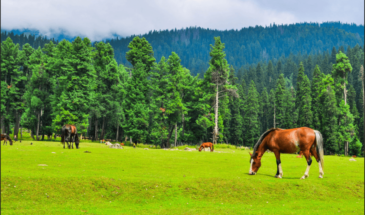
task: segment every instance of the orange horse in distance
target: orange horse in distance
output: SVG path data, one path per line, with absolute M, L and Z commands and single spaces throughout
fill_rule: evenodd
M 201 145 L 199 149 L 199 151 L 200 153 L 203 148 L 208 148 L 209 147 L 211 152 L 215 151 L 214 150 L 214 144 L 210 142 L 206 142 L 202 144 Z

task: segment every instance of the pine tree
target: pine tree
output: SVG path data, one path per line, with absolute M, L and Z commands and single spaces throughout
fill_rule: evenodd
M 270 111 L 270 107 L 269 98 L 266 87 L 265 86 L 260 97 L 261 117 L 260 115 L 261 121 L 260 119 L 261 129 L 261 133 L 265 132 L 267 130 L 271 127 L 271 125 L 269 121 L 270 116 L 269 115 Z
M 301 61 L 299 68 L 299 69 L 296 85 L 296 91 L 297 95 L 296 100 L 296 108 L 298 109 L 303 96 L 303 94 L 301 88 L 302 83 L 304 79 L 305 74 L 304 73 L 304 67 L 302 62 Z
M 356 138 L 355 127 L 353 123 L 354 122 L 354 118 L 350 111 L 350 107 L 347 103 L 346 105 L 344 100 L 341 100 L 341 102 L 339 106 L 339 123 L 338 130 L 339 146 L 338 146 L 341 152 L 344 152 L 346 156 L 349 155 L 349 143 L 353 141 L 354 138 Z
M 335 95 L 334 91 L 332 89 L 331 84 L 327 84 L 329 85 L 324 85 L 325 89 L 322 92 L 321 97 L 323 101 L 322 110 L 322 128 L 321 133 L 323 134 L 324 144 L 324 150 L 325 154 L 331 154 L 338 153 L 339 148 L 338 144 L 337 119 L 338 112 L 337 107 Z
M 90 40 L 87 38 L 82 39 L 78 36 L 71 44 L 65 40 L 58 44 L 55 53 L 55 60 L 53 69 L 53 73 L 57 77 L 56 89 L 52 99 L 52 103 L 54 119 L 52 125 L 56 132 L 60 132 L 62 126 L 67 123 L 71 123 L 76 125 L 79 133 L 85 133 L 88 126 L 88 120 L 91 100 L 91 96 L 96 87 L 95 82 L 96 75 L 92 62 L 92 48 Z M 66 121 L 67 118 L 74 120 L 75 121 Z M 67 114 L 68 117 L 62 114 Z
M 300 88 L 300 95 L 297 97 L 301 96 L 298 109 L 299 109 L 299 113 L 298 126 L 303 127 L 312 127 L 313 119 L 313 115 L 311 110 L 312 102 L 310 86 L 310 82 L 307 76 L 304 76 L 304 78 L 302 82 L 297 81 L 299 86 L 300 84 L 299 90 Z
M 207 82 L 210 82 L 209 86 L 214 88 L 214 114 L 215 118 L 214 123 L 215 124 L 213 132 L 213 143 L 216 144 L 219 136 L 219 124 L 222 125 L 223 120 L 220 124 L 219 122 L 219 114 L 225 114 L 219 111 L 219 98 L 222 96 L 226 96 L 228 92 L 237 97 L 239 96 L 236 92 L 237 89 L 228 82 L 229 72 L 229 66 L 225 58 L 225 54 L 223 50 L 225 48 L 224 43 L 221 43 L 220 37 L 215 37 L 215 45 L 211 45 L 211 49 L 210 56 L 212 57 L 209 63 L 209 67 L 204 77 Z M 228 97 L 226 102 L 222 102 L 223 108 L 221 109 L 225 110 L 224 105 L 228 104 Z M 221 126 L 221 132 L 223 130 L 223 126 Z M 224 117 L 220 117 L 221 121 Z
M 244 119 L 245 133 L 245 145 L 253 147 L 260 135 L 259 118 L 259 112 L 258 95 L 255 84 L 253 81 L 251 81 L 245 106 L 245 115 Z
M 264 86 L 263 85 L 263 81 L 265 80 L 264 77 L 265 77 L 263 71 L 263 70 L 260 63 L 258 63 L 256 69 L 256 81 L 258 81 L 254 83 L 257 83 L 257 90 L 259 94 L 261 94 Z
M 119 75 L 118 66 L 114 58 L 114 51 L 110 43 L 106 44 L 102 42 L 98 42 L 95 46 L 96 47 L 94 59 L 94 67 L 98 77 L 97 82 L 98 87 L 96 91 L 97 98 L 94 98 L 95 105 L 93 104 L 94 109 L 94 114 L 96 113 L 95 109 L 100 109 L 96 112 L 99 112 L 102 119 L 102 129 L 100 139 L 104 139 L 105 133 L 106 122 L 106 118 L 111 118 L 111 116 L 115 116 L 117 115 L 116 111 L 113 107 L 119 106 L 118 99 L 114 97 L 115 91 L 114 93 L 113 88 L 116 88 L 118 83 L 117 81 Z M 97 121 L 99 117 L 95 117 Z M 112 117 L 114 119 L 116 117 Z
M 321 121 L 322 112 L 321 114 L 320 95 L 320 85 L 322 81 L 323 76 L 320 70 L 318 65 L 316 65 L 316 66 L 313 73 L 313 78 L 311 86 L 312 107 L 313 119 L 313 129 L 319 130 L 321 127 Z
M 147 138 L 149 122 L 149 107 L 147 94 L 149 89 L 148 80 L 147 81 L 148 74 L 151 70 L 154 64 L 155 60 L 153 56 L 153 51 L 151 46 L 145 38 L 140 39 L 139 37 L 135 37 L 130 43 L 128 47 L 130 49 L 126 55 L 127 60 L 132 64 L 133 68 L 131 76 L 127 82 L 125 88 L 126 94 L 123 103 L 126 118 L 122 125 L 126 135 L 130 137 L 131 142 L 133 142 L 133 138 L 137 141 L 144 142 Z
M 340 51 L 336 56 L 336 64 L 333 65 L 332 72 L 335 82 L 337 102 L 340 104 L 339 111 L 340 115 L 339 116 L 339 131 L 347 132 L 351 132 L 352 127 L 353 123 L 353 117 L 351 113 L 347 113 L 350 109 L 347 103 L 347 93 L 346 84 L 348 83 L 346 79 L 347 74 L 352 71 L 352 67 L 346 55 Z M 348 133 L 340 135 L 340 140 L 345 141 L 344 147 L 345 155 L 348 155 L 349 143 L 351 140 Z M 347 117 L 351 117 L 348 120 Z
M 275 84 L 276 77 L 274 72 L 274 68 L 271 60 L 270 60 L 267 67 L 267 78 L 266 83 L 268 83 L 268 89 L 269 91 L 274 88 L 275 88 L 275 86 L 276 82 Z
M 335 64 L 336 62 L 336 56 L 337 52 L 335 47 L 332 48 L 330 63 L 332 67 L 332 64 Z
M 5 94 L 6 99 L 0 101 L 4 102 L 0 105 L 5 108 L 1 110 L 1 127 L 3 133 L 10 134 L 10 124 L 14 122 L 14 114 L 20 104 L 22 94 L 19 93 L 19 83 L 24 79 L 23 73 L 19 68 L 19 44 L 15 45 L 9 36 L 1 45 L 1 88 L 2 94 Z
M 246 83 L 244 79 L 241 80 L 241 85 L 238 85 L 239 103 L 239 109 L 241 122 L 242 126 L 241 129 L 245 126 L 244 122 L 245 116 L 245 107 L 247 95 L 246 94 Z M 240 136 L 240 143 L 242 143 L 242 145 L 245 145 L 244 137 L 245 133 L 244 134 L 243 130 Z
M 285 96 L 286 92 L 285 87 L 285 82 L 283 74 L 280 74 L 279 78 L 277 81 L 277 83 L 275 93 L 275 105 L 276 123 L 278 128 L 284 128 L 285 124 L 285 119 L 286 105 Z

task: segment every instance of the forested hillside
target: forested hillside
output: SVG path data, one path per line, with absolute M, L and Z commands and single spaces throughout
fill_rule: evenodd
M 164 57 L 158 58 L 153 45 L 144 37 L 134 37 L 128 44 L 124 57 L 129 66 L 117 62 L 117 55 L 111 43 L 100 42 L 92 44 L 88 38 L 77 38 L 71 42 L 64 40 L 56 44 L 51 40 L 35 50 L 30 44 L 16 45 L 9 36 L 1 44 L 1 129 L 7 133 L 19 134 L 22 128 L 30 129 L 34 138 L 43 139 L 46 134 L 59 133 L 62 124 L 76 124 L 80 133 L 95 139 L 116 139 L 123 142 L 127 136 L 130 142 L 149 143 L 166 147 L 184 143 L 195 144 L 202 141 L 223 142 L 236 145 L 253 146 L 262 132 L 270 128 L 292 128 L 306 126 L 321 131 L 324 138 L 325 154 L 353 154 L 360 155 L 363 148 L 364 97 L 363 86 L 364 75 L 363 66 L 364 58 L 363 37 L 333 28 L 328 29 L 334 33 L 323 33 L 324 28 L 314 25 L 273 26 L 267 30 L 272 30 L 270 35 L 263 34 L 263 41 L 271 41 L 265 37 L 276 38 L 281 42 L 271 43 L 272 52 L 268 52 L 268 59 L 242 63 L 235 66 L 236 59 L 241 59 L 239 53 L 233 58 L 228 55 L 227 50 L 234 50 L 225 41 L 226 36 L 209 38 L 210 44 L 196 53 L 204 64 L 209 65 L 204 74 L 194 75 L 183 62 L 190 49 L 182 46 L 171 46 L 171 52 Z M 297 35 L 287 29 L 300 27 L 302 34 L 307 34 L 306 39 L 296 39 L 302 49 L 298 48 L 291 50 L 281 29 L 289 35 Z M 319 50 L 315 36 L 321 32 L 325 38 L 336 38 L 325 42 L 324 48 L 333 42 L 337 43 L 327 51 Z M 252 44 L 237 36 L 242 43 L 234 47 L 252 46 Z M 198 38 L 203 38 L 202 32 L 209 32 L 200 28 Z M 199 54 L 204 52 L 208 53 L 206 60 Z M 255 35 L 255 29 L 245 29 Z M 238 31 L 231 31 L 232 35 L 238 35 Z M 163 34 L 151 32 L 151 35 Z M 183 44 L 177 40 L 176 44 Z
M 346 24 L 338 22 L 327 22 L 325 23 L 301 23 L 286 25 L 280 25 L 274 24 L 267 27 L 258 26 L 246 28 L 239 30 L 225 30 L 225 31 L 196 27 L 192 27 L 184 29 L 164 30 L 155 30 L 139 36 L 145 37 L 152 45 L 156 60 L 160 60 L 162 56 L 168 57 L 172 51 L 176 52 L 181 58 L 182 65 L 189 69 L 192 75 L 203 74 L 207 70 L 209 66 L 208 62 L 210 58 L 209 54 L 210 44 L 214 43 L 214 37 L 219 36 L 226 45 L 225 51 L 227 55 L 227 59 L 236 70 L 241 67 L 260 62 L 266 63 L 270 60 L 275 63 L 282 56 L 287 57 L 291 54 L 311 55 L 325 52 L 326 51 L 331 52 L 333 46 L 338 50 L 342 45 L 346 51 L 347 46 L 364 45 L 364 25 Z M 103 42 L 111 44 L 115 52 L 115 58 L 118 63 L 130 67 L 131 65 L 126 59 L 126 54 L 128 50 L 128 45 L 136 35 L 122 38 L 107 39 Z M 27 36 L 20 34 L 2 32 L 1 39 L 4 40 L 9 36 L 15 43 L 19 43 L 21 48 L 25 43 L 29 43 L 33 48 L 43 47 L 49 40 L 49 39 L 33 35 Z M 51 39 L 56 44 L 59 40 Z

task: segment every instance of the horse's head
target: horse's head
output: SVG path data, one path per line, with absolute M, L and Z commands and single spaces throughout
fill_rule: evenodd
M 201 151 L 203 147 L 204 146 L 200 146 L 199 148 L 199 152 L 201 152 Z
M 251 175 L 255 175 L 260 167 L 261 165 L 261 160 L 258 156 L 256 152 L 254 156 L 253 157 L 251 153 L 249 153 L 250 155 L 250 165 L 251 163 L 249 173 Z
M 75 136 L 75 145 L 78 150 L 79 147 L 79 138 L 77 134 Z

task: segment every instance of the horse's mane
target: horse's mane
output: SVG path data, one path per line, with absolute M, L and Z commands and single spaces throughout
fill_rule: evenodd
M 272 128 L 266 131 L 262 134 L 257 142 L 254 146 L 252 157 L 254 157 L 256 155 L 256 151 L 261 144 L 264 138 L 271 132 L 277 130 L 279 130 L 279 128 Z

